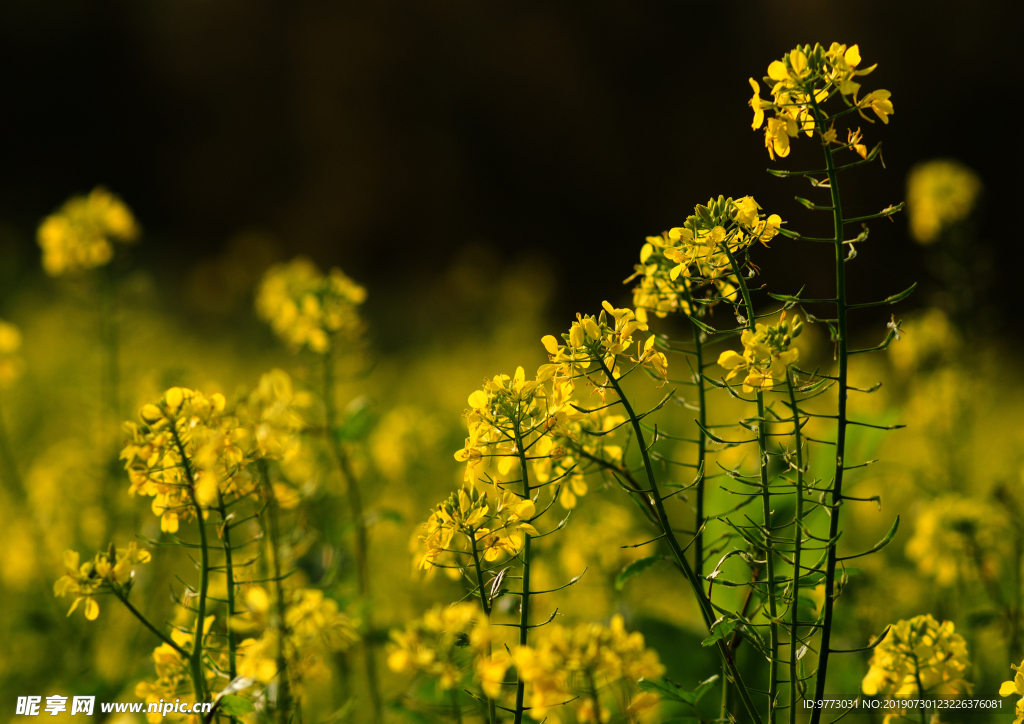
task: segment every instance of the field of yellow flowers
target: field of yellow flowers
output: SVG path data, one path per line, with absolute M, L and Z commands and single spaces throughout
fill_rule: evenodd
M 363 310 L 374 300 L 374 288 L 303 257 L 281 259 L 259 239 L 244 239 L 186 284 L 197 306 L 243 300 L 230 325 L 211 327 L 169 304 L 157 274 L 134 260 L 146 228 L 123 198 L 103 187 L 56 203 L 36 234 L 47 283 L 0 301 L 0 594 L 0 703 L 5 717 L 76 716 L 75 697 L 95 697 L 98 720 L 114 722 L 580 722 L 887 722 L 1024 721 L 1024 630 L 1021 407 L 1024 397 L 1013 354 L 976 330 L 968 275 L 982 179 L 955 160 L 923 161 L 908 176 L 906 199 L 877 199 L 877 213 L 845 217 L 840 189 L 882 172 L 881 144 L 899 106 L 857 44 L 796 47 L 751 77 L 749 107 L 717 108 L 719 115 L 751 114 L 779 184 L 806 196 L 784 209 L 764 209 L 750 196 L 693 199 L 676 227 L 632 240 L 622 288 L 595 290 L 605 303 L 564 321 L 549 319 L 550 277 L 534 262 L 500 268 L 480 254 L 465 253 L 406 318 L 444 315 L 445 336 L 384 352 Z M 949 294 L 930 307 L 914 299 L 914 278 L 881 300 L 864 299 L 845 271 L 873 253 L 869 227 L 904 211 Z M 785 245 L 802 245 L 830 292 L 819 299 L 773 284 L 760 265 Z M 786 160 L 798 145 L 815 149 L 816 167 L 792 167 Z M 807 236 L 799 230 L 820 217 L 833 236 Z M 100 711 L 109 702 L 141 703 L 141 710 Z

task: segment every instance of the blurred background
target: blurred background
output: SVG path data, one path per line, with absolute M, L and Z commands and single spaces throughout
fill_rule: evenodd
M 694 204 L 713 194 L 752 195 L 787 220 L 799 216 L 791 197 L 805 190 L 799 182 L 772 183 L 760 132 L 752 132 L 743 109 L 750 93 L 745 78 L 763 76 L 768 61 L 799 42 L 858 42 L 866 62 L 881 64 L 871 84 L 894 90 L 895 123 L 867 127 L 868 141 L 883 140 L 887 173 L 868 170 L 852 176 L 843 190 L 852 213 L 903 200 L 906 171 L 919 160 L 952 156 L 977 171 L 986 182 L 986 209 L 1015 207 L 1015 115 L 990 111 L 1012 97 L 1018 25 L 1015 3 L 996 0 L 887 3 L 871 0 L 846 8 L 815 1 L 689 4 L 666 2 L 563 4 L 271 1 L 93 2 L 8 0 L 0 10 L 6 150 L 0 172 L 4 286 L 31 284 L 39 273 L 33 236 L 37 221 L 69 196 L 102 183 L 123 196 L 145 225 L 147 243 L 137 252 L 151 266 L 179 279 L 253 233 L 271 241 L 277 254 L 307 253 L 323 265 L 337 264 L 374 289 L 367 313 L 385 318 L 384 299 L 419 294 L 469 246 L 485 249 L 499 265 L 530 255 L 556 279 L 553 309 L 561 317 L 593 306 L 622 279 L 642 236 L 679 224 Z M 859 284 L 888 292 L 897 278 L 928 279 L 917 250 L 906 243 L 905 217 L 873 229 L 874 253 L 861 266 Z M 995 310 L 1006 308 L 1024 252 L 1014 239 L 1016 217 L 998 212 L 985 215 L 978 236 L 990 241 L 984 281 Z M 1018 336 L 1024 322 L 1001 314 L 1000 323 Z M 783 167 L 798 168 L 802 157 L 795 153 Z
M 0 4 L 0 61 L 6 147 L 0 167 L 0 317 L 22 330 L 19 350 L 0 349 L 0 423 L 6 424 L 0 507 L 10 513 L 0 530 L 0 708 L 24 694 L 94 694 L 132 701 L 135 683 L 152 674 L 152 640 L 110 602 L 92 625 L 50 595 L 65 547 L 88 551 L 159 531 L 146 501 L 131 498 L 116 456 L 123 436 L 103 410 L 103 323 L 91 280 L 48 278 L 41 269 L 36 227 L 69 197 L 105 184 L 132 208 L 144 234 L 111 268 L 118 284 L 122 419 L 174 383 L 237 395 L 275 365 L 315 387 L 315 360 L 283 350 L 253 312 L 253 289 L 270 264 L 306 254 L 323 269 L 338 266 L 368 289 L 366 342 L 339 391 L 342 402 L 368 398 L 374 420 L 353 455 L 369 497 L 377 630 L 362 632 L 381 648 L 389 629 L 460 593 L 451 581 L 413 581 L 408 542 L 430 509 L 463 479 L 452 457 L 466 434 L 460 414 L 482 377 L 542 363 L 541 335 L 564 331 L 575 312 L 595 312 L 602 299 L 629 304 L 628 277 L 645 237 L 676 225 L 711 195 L 751 196 L 806 235 L 830 229 L 792 199 L 812 195 L 806 181 L 773 179 L 761 131 L 750 130 L 749 83 L 795 43 L 858 43 L 865 63 L 880 65 L 865 87 L 891 89 L 896 112 L 890 124 L 860 122 L 870 146 L 882 140 L 884 161 L 845 174 L 842 196 L 849 215 L 869 214 L 914 195 L 910 213 L 875 222 L 849 273 L 855 301 L 882 298 L 919 281 L 918 293 L 895 310 L 908 334 L 889 357 L 857 366 L 858 384 L 886 383 L 857 411 L 881 423 L 909 422 L 908 430 L 887 438 L 865 431 L 850 442 L 859 457 L 884 459 L 859 478 L 859 495 L 885 494 L 884 512 L 870 504 L 851 514 L 850 546 L 869 547 L 902 515 L 899 538 L 849 585 L 839 637 L 851 649 L 897 619 L 927 613 L 954 621 L 974 653 L 976 696 L 993 698 L 1020 652 L 1022 427 L 1019 346 L 1024 318 L 1012 312 L 1023 253 L 1016 236 L 1018 116 L 1005 110 L 1015 94 L 1019 25 L 1014 2 L 824 2 L 554 4 L 209 0 L 96 2 L 9 0 Z M 690 599 L 661 595 L 678 587 L 670 570 L 655 570 L 618 592 L 611 583 L 636 553 L 595 543 L 643 539 L 643 523 L 619 502 L 593 493 L 537 567 L 542 586 L 590 570 L 580 587 L 555 602 L 574 620 L 601 620 L 618 611 L 658 649 L 672 677 L 692 683 L 713 670 Z M 753 255 L 772 291 L 825 297 L 833 282 L 825 255 L 780 237 Z M 155 619 L 172 616 L 165 562 L 138 583 Z M 312 545 L 303 572 L 315 584 L 327 562 L 349 567 L 345 544 L 328 538 Z M 836 695 L 856 694 L 869 657 L 865 653 L 836 664 Z M 345 702 L 326 683 L 311 691 L 311 721 L 321 721 Z M 890 310 L 853 317 L 857 336 L 877 344 Z M 801 357 L 830 365 L 831 351 L 822 333 L 808 329 Z M 780 168 L 818 168 L 815 144 L 799 142 Z M 324 472 L 311 487 L 312 506 L 341 494 L 338 475 Z M 347 609 L 358 608 L 351 580 L 343 577 L 329 593 Z M 387 700 L 401 703 L 408 681 L 384 671 Z M 665 414 L 684 433 L 692 415 L 681 410 Z M 395 704 L 394 721 L 425 721 Z

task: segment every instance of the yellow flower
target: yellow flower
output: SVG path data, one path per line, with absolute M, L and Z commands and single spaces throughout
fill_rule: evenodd
M 137 543 L 133 542 L 126 548 L 115 548 L 112 544 L 107 551 L 96 554 L 93 560 L 82 563 L 78 551 L 66 550 L 63 555 L 65 574 L 54 583 L 54 594 L 58 597 L 63 597 L 71 593 L 76 595 L 67 615 L 71 615 L 82 602 L 86 620 L 97 620 L 100 610 L 99 605 L 94 597 L 97 593 L 115 591 L 127 591 L 134 575 L 133 566 L 150 562 L 151 556 L 148 551 L 138 549 Z
M 921 615 L 908 620 L 901 620 L 891 627 L 885 638 L 875 649 L 870 662 L 870 668 L 862 683 L 862 690 L 865 695 L 893 699 L 939 698 L 956 699 L 971 694 L 972 686 L 965 678 L 970 664 L 966 644 L 962 636 L 955 633 L 953 623 L 948 621 L 940 623 L 930 615 Z M 904 715 L 905 710 L 888 710 L 884 720 L 886 724 Z
M 745 330 L 741 336 L 744 351 L 742 355 L 735 351 L 728 350 L 721 353 L 717 363 L 727 371 L 726 382 L 742 373 L 746 373 L 743 383 L 743 391 L 748 392 L 754 391 L 765 392 L 773 388 L 775 379 L 781 379 L 785 377 L 787 367 L 797 361 L 800 351 L 792 345 L 793 340 L 802 333 L 802 321 L 796 316 L 791 323 L 786 321 L 786 313 L 782 312 L 778 324 L 769 326 L 761 323 L 756 324 L 755 330 Z
M 939 159 L 920 164 L 912 168 L 907 178 L 907 208 L 910 215 L 910 228 L 913 238 L 921 244 L 931 244 L 938 240 L 945 229 L 968 218 L 983 189 L 982 182 L 976 173 L 958 161 L 947 159 Z
M 606 705 L 621 700 L 629 701 L 635 713 L 643 711 L 652 715 L 658 701 L 656 695 L 639 697 L 635 687 L 637 680 L 661 676 L 665 672 L 655 652 L 646 648 L 642 634 L 626 632 L 621 615 L 615 615 L 607 627 L 597 624 L 582 624 L 571 629 L 556 624 L 543 628 L 533 645 L 514 648 L 512 657 L 519 674 L 529 687 L 530 715 L 533 719 L 559 722 L 556 709 L 567 702 L 576 710 L 577 721 L 608 722 L 610 713 Z M 623 699 L 615 695 L 621 692 L 627 694 Z M 594 697 L 600 700 L 596 707 Z
M 256 307 L 258 315 L 270 324 L 275 333 L 295 351 L 305 348 L 319 354 L 326 353 L 332 346 L 332 338 L 339 334 L 348 339 L 354 339 L 363 329 L 356 308 L 365 301 L 367 291 L 336 268 L 324 276 L 309 259 L 299 257 L 287 263 L 276 265 L 267 270 L 257 292 Z
M 1024 661 L 1019 665 L 1011 665 L 1011 669 L 1016 672 L 1015 676 L 1013 680 L 1003 682 L 999 691 L 999 696 L 1004 697 L 1014 695 L 1018 695 L 1024 697 L 1024 671 Z M 1015 718 L 1012 724 L 1020 724 L 1024 723 L 1024 698 L 1020 698 L 1015 705 Z
M 771 158 L 788 156 L 792 140 L 802 131 L 809 137 L 818 129 L 826 143 L 835 143 L 837 135 L 834 126 L 828 129 L 816 128 L 819 107 L 833 95 L 852 96 L 854 104 L 863 117 L 865 109 L 870 109 L 886 123 L 893 110 L 889 91 L 876 89 L 857 101 L 860 84 L 853 79 L 873 72 L 876 66 L 860 69 L 861 57 L 859 47 L 833 43 L 827 50 L 820 45 L 797 47 L 769 65 L 766 80 L 772 83 L 772 101 L 761 101 L 758 84 L 754 80 L 750 81 L 755 94 L 749 103 L 755 110 L 754 130 L 759 128 L 765 120 L 765 144 Z M 765 119 L 764 113 L 767 109 L 773 111 L 774 115 Z
M 18 328 L 12 324 L 0 319 L 0 388 L 5 388 L 15 381 L 22 373 L 24 364 L 19 354 L 22 340 L 21 334 Z
M 496 698 L 500 691 L 507 660 L 500 656 L 491 657 L 489 623 L 476 603 L 459 603 L 446 607 L 436 605 L 419 619 L 410 622 L 405 629 L 392 631 L 387 649 L 387 665 L 393 672 L 424 675 L 437 681 L 441 689 L 447 691 L 463 688 L 472 680 L 477 679 L 486 695 Z
M 129 477 L 131 495 L 141 494 L 153 497 L 152 512 L 161 517 L 161 530 L 172 533 L 178 530 L 179 521 L 194 519 L 197 507 L 204 510 L 217 502 L 219 495 L 231 501 L 255 491 L 256 483 L 248 464 L 260 457 L 263 450 L 252 431 L 226 410 L 226 400 L 221 393 L 206 395 L 200 391 L 175 387 L 167 390 L 160 401 L 144 405 L 140 412 L 141 423 L 127 422 L 124 427 L 129 437 L 120 455 Z
M 55 276 L 77 272 L 107 264 L 113 256 L 115 243 L 131 243 L 137 239 L 140 231 L 131 212 L 121 199 L 101 187 L 97 187 L 87 196 L 77 196 L 70 199 L 55 213 L 45 218 L 38 229 L 37 238 L 43 253 L 42 264 L 48 275 Z
M 862 109 L 869 108 L 886 124 L 888 124 L 888 116 L 894 113 L 893 105 L 890 100 L 891 94 L 888 90 L 879 89 L 871 92 L 856 103 L 858 109 L 861 116 L 867 119 Z

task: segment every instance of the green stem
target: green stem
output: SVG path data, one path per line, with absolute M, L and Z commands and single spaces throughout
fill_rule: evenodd
M 707 440 L 704 431 L 707 425 L 706 412 L 705 387 L 703 383 L 703 332 L 695 325 L 691 324 L 695 351 L 697 375 L 695 380 L 698 392 L 698 420 L 700 424 L 698 431 L 698 449 L 697 468 L 700 472 L 700 477 L 695 490 L 695 528 L 696 534 L 694 542 L 694 570 L 699 579 L 703 574 L 704 544 L 704 533 L 703 528 L 705 520 L 704 513 L 705 481 L 706 474 L 705 465 Z M 683 280 L 686 299 L 692 312 L 696 312 L 693 302 L 691 287 L 684 274 Z
M 475 536 L 476 529 L 470 531 L 469 535 L 471 548 L 478 585 L 478 591 L 484 613 L 489 625 L 491 609 L 491 603 L 485 589 L 483 577 L 483 571 Z M 496 720 L 497 714 L 495 701 L 488 696 L 486 698 L 488 710 L 488 718 L 489 724 L 496 724 Z M 488 656 L 491 652 L 490 647 L 488 644 Z
M 125 594 L 116 587 L 112 587 L 111 590 L 115 596 L 127 609 L 133 615 L 150 631 L 165 644 L 169 646 L 173 649 L 184 659 L 188 659 L 190 654 L 166 635 L 158 629 L 137 609 L 132 605 Z M 197 685 L 194 679 L 193 684 Z
M 291 717 L 291 698 L 290 685 L 285 654 L 285 640 L 287 635 L 286 620 L 286 609 L 279 554 L 279 505 L 270 481 L 266 461 L 260 459 L 258 466 L 261 474 L 261 478 L 268 501 L 267 513 L 269 521 L 265 528 L 269 538 L 271 559 L 273 563 L 273 579 L 276 596 L 276 626 L 278 638 L 278 650 L 276 662 L 278 674 L 279 686 L 275 704 L 277 709 L 279 724 L 289 724 Z
M 654 473 L 640 421 L 622 390 L 618 380 L 608 368 L 600 354 L 594 355 L 602 371 L 618 396 L 629 419 L 642 457 L 650 489 L 649 495 L 657 516 L 658 522 L 667 541 L 676 563 L 690 584 L 697 599 L 701 613 L 709 632 L 717 617 L 711 604 L 682 549 L 668 518 Z M 761 719 L 754 706 L 747 689 L 739 674 L 733 656 L 720 637 L 715 643 L 742 700 L 744 705 L 753 721 L 760 724 Z
M 233 572 L 233 555 L 230 534 L 230 524 L 227 518 L 227 512 L 223 497 L 218 490 L 218 511 L 221 519 L 223 548 L 225 557 L 225 574 L 227 586 L 227 609 L 228 623 L 227 630 L 230 680 L 234 680 L 237 675 L 236 664 L 237 646 L 235 633 L 231 625 L 231 620 L 235 614 L 235 590 L 236 584 Z
M 920 674 L 920 667 L 918 658 L 915 654 L 911 653 L 914 663 L 915 670 L 914 672 L 918 694 L 917 699 L 922 702 L 922 705 L 918 707 L 920 715 L 921 724 L 928 724 L 927 711 L 923 704 L 924 696 L 924 690 Z
M 770 618 L 769 623 L 771 657 L 769 661 L 769 722 L 774 724 L 776 717 L 776 702 L 778 690 L 778 658 L 779 640 L 775 574 L 774 573 L 774 554 L 772 541 L 771 496 L 769 485 L 767 439 L 767 426 L 763 392 L 759 389 L 756 394 L 758 421 L 758 445 L 760 484 L 762 495 L 762 512 L 765 529 L 766 579 Z M 733 269 L 745 306 L 747 327 L 752 333 L 756 328 L 755 313 L 748 287 L 743 273 L 734 255 L 726 243 L 722 247 Z
M 837 563 L 837 537 L 839 533 L 840 508 L 842 501 L 843 470 L 846 444 L 848 381 L 848 347 L 845 263 L 843 246 L 844 224 L 837 174 L 831 149 L 824 137 L 825 129 L 824 118 L 811 93 L 812 109 L 817 130 L 821 137 L 832 201 L 834 226 L 837 321 L 838 329 L 837 350 L 839 365 L 838 376 L 837 431 L 834 481 L 831 493 L 829 544 L 826 565 L 824 611 L 818 666 L 816 674 L 814 700 L 824 699 L 830 650 L 831 631 L 833 626 L 834 588 Z M 810 724 L 819 724 L 822 709 L 815 708 L 811 710 Z
M 337 414 L 334 397 L 333 358 L 329 349 L 323 356 L 324 368 L 324 397 L 326 416 L 326 432 L 331 450 L 346 488 L 355 536 L 354 555 L 356 562 L 358 591 L 363 604 L 363 617 L 368 635 L 373 632 L 370 599 L 370 580 L 368 558 L 368 534 L 361 495 L 357 479 L 352 470 L 348 457 L 337 436 Z M 382 700 L 375 658 L 371 642 L 367 637 L 362 642 L 369 695 L 373 711 L 373 722 L 382 721 Z
M 192 675 L 196 688 L 196 701 L 203 701 L 206 697 L 206 690 L 202 667 L 203 639 L 209 583 L 209 548 L 206 527 L 202 509 L 196 496 L 195 488 L 196 482 L 194 473 L 177 429 L 177 420 L 171 420 L 171 427 L 173 438 L 181 458 L 187 481 L 187 487 L 195 513 L 200 536 L 201 556 L 200 587 L 193 649 L 190 660 Z
M 529 626 L 531 550 L 531 536 L 524 532 L 524 542 L 522 554 L 523 565 L 519 630 L 519 646 L 527 646 Z M 523 487 L 523 500 L 531 500 L 531 489 L 528 466 L 525 448 L 521 434 L 520 422 L 517 418 L 514 424 L 514 433 L 516 449 L 520 463 Z M 525 709 L 525 683 L 521 676 L 517 676 L 516 702 L 514 716 L 514 724 L 522 724 Z
M 461 708 L 458 701 L 458 693 L 454 688 L 449 691 L 453 715 L 458 724 L 462 724 L 463 720 Z
M 790 724 L 796 724 L 797 719 L 798 673 L 797 662 L 799 627 L 799 605 L 800 579 L 803 525 L 803 469 L 802 440 L 799 413 L 796 396 L 794 374 L 787 368 L 787 381 L 792 411 L 793 411 L 797 474 L 794 529 L 793 574 L 793 594 L 790 640 Z

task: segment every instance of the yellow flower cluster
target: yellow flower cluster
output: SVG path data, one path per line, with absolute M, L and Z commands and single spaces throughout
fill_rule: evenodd
M 66 571 L 54 584 L 54 592 L 56 597 L 64 597 L 70 593 L 76 596 L 67 614 L 69 617 L 83 601 L 86 620 L 95 620 L 99 614 L 99 605 L 93 596 L 102 592 L 109 592 L 111 586 L 126 587 L 134 577 L 134 565 L 150 562 L 151 556 L 148 551 L 139 550 L 136 543 L 132 541 L 127 548 L 115 548 L 112 544 L 107 552 L 97 553 L 93 560 L 81 562 L 79 552 L 72 550 L 65 551 L 63 558 Z
M 999 696 L 1004 697 L 1014 695 L 1024 697 L 1024 668 L 1024 661 L 1019 665 L 1015 665 L 1011 664 L 1011 669 L 1016 672 L 1015 676 L 1013 680 L 1003 682 L 999 691 Z M 1012 724 L 1024 724 L 1024 698 L 1020 698 L 1016 703 L 1015 708 L 1015 718 Z
M 246 469 L 248 463 L 260 456 L 260 449 L 251 430 L 225 410 L 226 402 L 222 394 L 216 393 L 208 396 L 199 391 L 176 387 L 169 389 L 158 402 L 145 405 L 140 412 L 141 423 L 127 422 L 124 429 L 130 437 L 121 453 L 130 481 L 130 494 L 143 494 L 154 498 L 151 510 L 161 518 L 161 530 L 173 533 L 177 531 L 180 520 L 194 518 L 196 511 L 218 503 L 220 499 L 231 499 L 249 494 L 255 489 L 255 481 Z
M 474 482 L 474 469 L 488 457 L 498 457 L 497 472 L 501 475 L 506 475 L 519 457 L 519 443 L 526 449 L 531 447 L 541 438 L 555 434 L 559 428 L 579 415 L 569 402 L 572 386 L 564 380 L 552 380 L 549 385 L 540 374 L 534 380 L 527 380 L 523 368 L 518 366 L 513 376 L 498 375 L 484 382 L 483 389 L 473 392 L 468 399 L 470 407 L 465 413 L 469 435 L 462 449 L 455 453 L 456 460 L 467 463 L 465 482 Z M 558 456 L 562 451 L 551 450 L 547 456 Z
M 238 674 L 264 685 L 269 684 L 282 673 L 281 666 L 283 662 L 293 692 L 297 690 L 304 679 L 325 680 L 331 677 L 326 660 L 329 653 L 347 649 L 359 638 L 353 621 L 339 610 L 337 602 L 316 589 L 296 587 L 283 589 L 284 607 L 283 620 L 278 621 L 278 614 L 268 589 L 250 583 L 243 596 L 244 612 L 238 614 L 229 622 L 232 630 L 252 635 L 240 642 L 238 648 Z
M 602 311 L 598 316 L 578 314 L 568 333 L 562 335 L 562 344 L 552 335 L 543 336 L 542 343 L 548 353 L 550 363 L 541 367 L 537 374 L 542 378 L 553 378 L 557 381 L 571 381 L 587 374 L 595 361 L 614 377 L 619 377 L 618 357 L 623 354 L 635 365 L 647 368 L 662 378 L 667 378 L 667 357 L 655 349 L 655 338 L 652 334 L 643 342 L 638 342 L 636 357 L 628 357 L 635 332 L 648 330 L 647 324 L 639 320 L 633 310 L 627 308 L 617 309 L 605 300 Z M 579 419 L 567 396 L 560 412 L 567 419 Z M 603 398 L 606 388 L 600 384 L 596 390 Z
M 43 253 L 42 263 L 45 270 L 50 276 L 59 276 L 105 265 L 112 259 L 114 251 L 113 243 L 132 243 L 138 238 L 140 231 L 130 210 L 120 198 L 101 187 L 97 187 L 87 196 L 77 196 L 70 199 L 55 213 L 45 218 L 37 231 L 37 239 Z
M 561 428 L 559 435 L 544 438 L 536 444 L 532 466 L 537 484 L 545 484 L 552 480 L 567 478 L 561 485 L 559 504 L 567 510 L 575 508 L 579 498 L 585 496 L 589 491 L 586 473 L 598 460 L 616 467 L 622 467 L 624 452 L 617 431 L 624 430 L 625 416 L 611 413 L 603 407 L 579 415 Z M 565 451 L 552 458 L 551 453 Z
M 973 209 L 983 188 L 981 180 L 975 172 L 960 162 L 948 159 L 939 159 L 916 165 L 909 172 L 907 180 L 907 206 L 912 237 L 921 244 L 931 244 L 938 240 L 942 232 L 951 225 L 967 218 Z
M 862 683 L 862 690 L 865 695 L 894 699 L 936 698 L 955 699 L 971 693 L 972 685 L 965 679 L 970 663 L 965 639 L 954 631 L 954 624 L 949 621 L 939 623 L 929 614 L 900 621 L 891 628 L 885 638 L 875 649 L 870 662 L 870 668 Z M 893 710 L 885 716 L 885 724 L 905 714 L 902 710 Z
M 181 653 L 168 643 L 164 643 L 154 649 L 152 656 L 155 666 L 156 678 L 153 682 L 145 681 L 139 682 L 135 689 L 135 695 L 144 700 L 147 704 L 178 699 L 191 705 L 197 700 L 193 690 L 189 662 Z M 169 712 L 166 716 L 159 712 L 147 712 L 147 721 L 154 724 L 164 721 L 184 721 L 190 724 L 200 724 L 203 718 L 198 715 Z M 194 634 L 173 627 L 170 637 L 175 644 L 188 653 L 192 652 L 194 645 Z M 203 622 L 203 642 L 205 652 L 215 651 L 214 637 L 209 635 L 215 616 L 206 616 Z M 204 676 L 207 690 L 212 690 L 217 678 L 217 672 L 211 667 L 204 667 Z M 217 663 L 223 668 L 226 663 L 222 654 Z
M 464 686 L 470 681 L 478 682 L 487 696 L 495 700 L 500 695 L 502 682 L 509 663 L 508 655 L 503 651 L 492 657 L 490 627 L 479 606 L 474 603 L 459 603 L 448 606 L 435 605 L 420 618 L 408 624 L 404 630 L 392 630 L 387 648 L 387 662 L 390 669 L 397 673 L 421 674 L 437 680 L 441 690 L 450 691 Z
M 791 140 L 802 131 L 808 136 L 813 135 L 815 124 L 813 109 L 838 93 L 849 106 L 856 107 L 861 116 L 870 121 L 863 111 L 870 108 L 885 124 L 894 112 L 889 90 L 875 90 L 859 98 L 860 84 L 853 79 L 868 74 L 877 66 L 860 69 L 861 58 L 859 47 L 832 43 L 828 50 L 820 45 L 797 47 L 778 60 L 771 62 L 764 80 L 771 88 L 772 101 L 760 98 L 760 84 L 752 78 L 748 79 L 754 95 L 749 102 L 754 114 L 752 127 L 755 131 L 765 124 L 765 144 L 772 158 L 789 156 Z M 836 142 L 834 131 L 829 131 L 829 142 Z M 849 140 L 848 146 L 854 148 L 858 141 Z M 773 111 L 773 117 L 766 118 L 765 111 Z M 866 157 L 866 148 L 861 155 Z
M 465 486 L 437 507 L 423 526 L 424 534 L 421 539 L 423 551 L 417 561 L 417 567 L 426 571 L 436 567 L 461 568 L 468 562 L 458 556 L 478 556 L 489 563 L 505 555 L 514 556 L 523 548 L 525 534 L 537 536 L 538 532 L 530 522 L 536 513 L 535 503 L 508 491 L 494 491 L 485 494 L 471 486 Z
M 786 321 L 786 313 L 782 312 L 778 323 L 774 325 L 756 324 L 755 330 L 745 330 L 740 338 L 744 348 L 743 354 L 730 350 L 721 353 L 718 360 L 719 365 L 729 371 L 725 379 L 727 381 L 742 373 L 746 373 L 743 383 L 743 391 L 748 392 L 754 391 L 763 392 L 773 389 L 775 379 L 781 379 L 785 377 L 787 367 L 797 361 L 799 354 L 798 348 L 792 346 L 792 341 L 802 333 L 802 322 L 799 317 L 795 317 L 792 323 Z
M 357 336 L 363 327 L 356 308 L 365 301 L 367 291 L 335 267 L 324 276 L 310 259 L 299 257 L 289 262 L 276 265 L 267 270 L 260 284 L 256 299 L 256 309 L 259 316 L 269 323 L 276 334 L 294 350 L 305 348 L 319 354 L 327 353 L 332 347 L 332 338 L 339 334 L 349 338 Z
M 1004 552 L 1000 549 L 1009 538 L 1009 527 L 1003 510 L 981 500 L 954 495 L 946 495 L 924 504 L 918 516 L 914 533 L 906 547 L 907 557 L 916 562 L 919 571 L 924 575 L 935 580 L 938 585 L 948 587 L 960 581 L 977 581 L 979 576 L 990 579 L 998 575 L 1000 561 Z
M 638 277 L 640 281 L 632 293 L 638 319 L 646 323 L 648 311 L 660 317 L 679 312 L 690 314 L 694 312 L 689 299 L 711 294 L 720 299 L 733 299 L 736 294 L 735 276 L 726 249 L 733 254 L 739 253 L 758 241 L 765 245 L 778 234 L 782 221 L 776 213 L 764 218 L 760 213 L 761 208 L 751 196 L 734 199 L 721 196 L 698 206 L 682 225 L 656 236 L 648 237 L 640 252 L 640 264 L 635 266 L 635 272 L 626 282 Z
M 626 702 L 624 714 L 627 722 L 654 721 L 659 697 L 651 692 L 635 692 L 635 683 L 641 679 L 658 677 L 665 672 L 656 652 L 646 648 L 643 636 L 637 632 L 627 633 L 621 615 L 615 615 L 607 627 L 599 624 L 583 624 L 572 628 L 554 625 L 541 630 L 546 633 L 535 645 L 515 648 L 512 658 L 520 676 L 529 686 L 530 714 L 533 718 L 559 724 L 556 708 L 570 701 L 579 722 L 593 724 L 610 721 L 611 713 L 605 705 L 613 697 L 605 695 L 608 689 L 614 687 L 625 690 L 625 696 L 618 700 Z
M 0 389 L 7 387 L 15 381 L 22 373 L 24 366 L 23 361 L 19 354 L 22 340 L 20 330 L 12 324 L 0 319 Z

